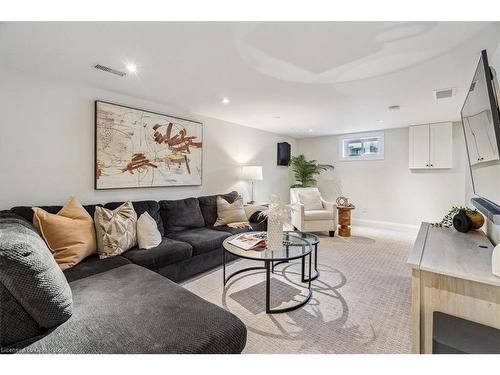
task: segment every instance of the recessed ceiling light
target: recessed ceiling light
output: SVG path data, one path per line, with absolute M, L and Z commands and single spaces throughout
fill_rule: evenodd
M 228 104 L 230 103 L 230 99 L 226 97 L 223 97 L 221 102 L 223 103 L 221 104 Z
M 137 72 L 137 66 L 135 64 L 131 63 L 127 63 L 126 65 L 126 69 L 131 73 L 133 73 Z
M 382 123 L 385 121 L 383 120 L 379 120 L 381 119 L 375 121 L 378 123 Z
M 313 132 L 313 129 L 308 129 L 309 134 L 310 133 Z

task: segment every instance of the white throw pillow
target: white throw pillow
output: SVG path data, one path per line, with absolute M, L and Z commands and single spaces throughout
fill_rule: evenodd
M 138 247 L 141 249 L 149 249 L 155 247 L 159 245 L 161 241 L 161 234 L 158 229 L 156 221 L 147 213 L 149 212 L 144 212 L 139 218 L 137 222 L 137 233 Z
M 321 201 L 321 197 L 319 191 L 317 190 L 305 190 L 298 193 L 300 202 L 305 205 L 304 206 L 304 210 L 308 211 L 313 210 L 322 210 L 324 209 Z
M 248 224 L 248 221 L 243 204 L 243 199 L 240 195 L 232 204 L 228 202 L 223 198 L 219 196 L 217 198 L 217 219 L 214 226 L 220 226 L 229 224 L 234 223 L 243 223 Z

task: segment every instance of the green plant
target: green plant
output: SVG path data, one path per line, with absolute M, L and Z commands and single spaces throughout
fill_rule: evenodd
M 452 226 L 453 224 L 453 217 L 457 214 L 462 210 L 463 210 L 467 213 L 468 212 L 474 212 L 478 211 L 475 209 L 471 209 L 467 207 L 457 206 L 452 206 L 448 212 L 443 218 L 440 222 L 434 223 L 433 222 L 432 226 L 439 227 L 444 227 L 448 228 Z
M 303 154 L 297 156 L 293 156 L 290 160 L 289 166 L 290 165 L 294 174 L 295 184 L 290 187 L 307 187 L 316 186 L 317 181 L 315 180 L 314 176 L 321 173 L 322 171 L 333 170 L 335 169 L 332 165 L 320 164 L 315 160 L 306 160 Z

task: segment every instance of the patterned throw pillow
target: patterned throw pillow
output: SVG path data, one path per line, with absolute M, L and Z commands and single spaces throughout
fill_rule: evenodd
M 94 219 L 96 229 L 97 245 L 97 251 L 100 258 L 101 259 L 119 255 L 137 245 L 136 225 L 137 221 L 137 215 L 131 202 L 127 201 L 114 210 L 110 210 L 103 207 L 96 207 Z
M 217 214 L 218 216 L 214 226 L 220 226 L 235 223 L 240 223 L 249 224 L 244 208 L 243 203 L 243 199 L 240 195 L 232 204 L 228 202 L 223 198 L 219 196 L 217 198 Z
M 94 224 L 91 216 L 74 197 L 71 197 L 61 210 L 56 214 L 49 213 L 42 209 L 37 207 L 33 207 L 33 224 L 42 236 L 60 268 L 65 270 L 74 266 L 96 251 L 96 242 Z

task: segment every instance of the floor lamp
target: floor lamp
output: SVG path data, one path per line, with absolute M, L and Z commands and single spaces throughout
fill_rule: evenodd
M 242 178 L 249 181 L 251 185 L 251 200 L 247 203 L 254 203 L 253 185 L 254 181 L 258 181 L 263 180 L 262 167 L 263 166 L 243 166 L 242 169 Z

